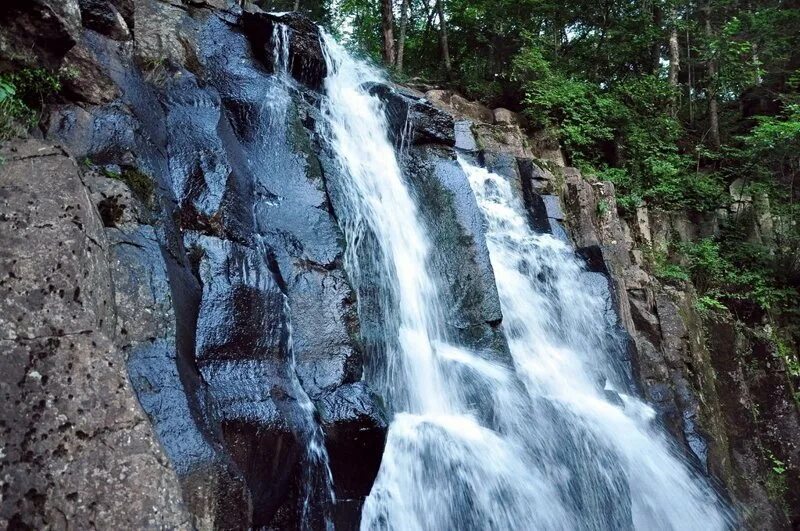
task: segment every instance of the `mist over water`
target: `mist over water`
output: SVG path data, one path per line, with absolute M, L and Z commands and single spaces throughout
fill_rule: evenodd
M 432 530 L 455 529 L 725 529 L 728 517 L 711 489 L 683 463 L 662 433 L 653 427 L 653 410 L 627 393 L 629 377 L 618 359 L 619 340 L 608 324 L 607 300 L 586 282 L 587 275 L 567 244 L 546 235 L 533 233 L 512 185 L 501 177 L 461 160 L 486 222 L 488 244 L 503 312 L 503 324 L 514 365 L 466 349 L 447 333 L 440 286 L 431 266 L 431 244 L 391 143 L 381 100 L 369 92 L 372 83 L 384 81 L 381 73 L 349 56 L 330 36 L 322 36 L 327 68 L 321 130 L 340 170 L 336 186 L 345 208 L 337 213 L 348 243 L 344 264 L 359 296 L 359 312 L 366 323 L 367 380 L 386 402 L 392 420 L 379 474 L 363 509 L 361 529 Z

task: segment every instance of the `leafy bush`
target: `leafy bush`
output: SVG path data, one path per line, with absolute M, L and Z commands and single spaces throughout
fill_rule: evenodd
M 726 306 L 717 299 L 709 295 L 698 296 L 695 301 L 694 306 L 697 311 L 702 315 L 706 315 L 713 311 L 722 311 L 726 310 Z
M 15 72 L 7 73 L 0 75 L 0 140 L 4 140 L 12 137 L 35 125 L 39 118 L 39 113 L 48 98 L 61 90 L 61 83 L 58 75 L 54 74 L 43 68 L 28 68 Z

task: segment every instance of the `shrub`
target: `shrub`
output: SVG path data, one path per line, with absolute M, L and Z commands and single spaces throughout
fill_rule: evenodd
M 35 126 L 39 119 L 41 109 L 50 97 L 61 90 L 61 84 L 59 76 L 43 68 L 28 68 L 0 75 L 0 140 L 5 140 L 23 132 L 31 127 Z

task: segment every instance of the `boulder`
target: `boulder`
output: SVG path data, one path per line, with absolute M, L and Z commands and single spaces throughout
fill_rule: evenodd
M 82 18 L 83 26 L 116 40 L 127 40 L 131 38 L 131 33 L 125 19 L 111 0 L 79 0 L 80 9 Z
M 289 62 L 287 66 L 291 75 L 300 82 L 315 90 L 321 89 L 327 70 L 326 62 L 323 55 L 318 27 L 309 18 L 294 12 L 277 14 L 245 11 L 242 16 L 242 26 L 258 59 L 274 72 L 276 66 L 274 62 L 275 31 L 278 25 L 286 25 L 289 31 L 289 42 L 288 46 Z
M 0 275 L 3 294 L 0 316 L 0 384 L 3 451 L 3 497 L 0 503 L 0 526 L 11 529 L 65 527 L 191 528 L 192 518 L 184 506 L 177 478 L 131 388 L 126 369 L 126 354 L 117 342 L 116 317 L 117 307 L 109 262 L 109 245 L 100 219 L 81 180 L 76 162 L 59 149 L 30 139 L 2 149 L 5 162 L 0 170 L 0 198 L 3 214 L 0 218 Z

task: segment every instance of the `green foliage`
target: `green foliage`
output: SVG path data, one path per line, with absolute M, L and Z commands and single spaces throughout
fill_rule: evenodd
M 706 315 L 714 311 L 723 311 L 727 309 L 725 305 L 717 299 L 709 295 L 702 295 L 695 300 L 694 307 L 701 315 Z
M 797 307 L 800 296 L 795 288 L 781 281 L 775 270 L 774 257 L 764 247 L 728 238 L 724 246 L 719 240 L 703 239 L 696 242 L 673 243 L 668 252 L 654 253 L 647 254 L 655 276 L 667 282 L 682 282 L 691 280 L 698 293 L 697 306 L 705 310 L 719 309 L 723 301 L 747 300 L 756 303 L 762 310 L 779 314 Z
M 120 170 L 116 167 L 112 166 L 104 166 L 99 168 L 99 172 L 106 177 L 124 182 L 131 190 L 133 194 L 148 206 L 152 206 L 153 194 L 155 190 L 153 179 L 148 175 L 133 167 L 125 167 Z M 90 159 L 86 158 L 82 162 L 85 167 L 90 168 L 95 167 Z
M 43 68 L 29 68 L 13 72 L 0 74 L 0 140 L 5 140 L 23 132 L 27 129 L 36 125 L 39 118 L 39 112 L 49 98 L 61 90 L 61 82 L 58 76 Z
M 798 353 L 793 352 L 789 343 L 784 337 L 772 331 L 770 338 L 775 346 L 775 356 L 783 361 L 785 367 L 789 375 L 794 378 L 800 378 L 800 359 L 797 354 Z
M 660 249 L 650 248 L 646 250 L 646 255 L 653 274 L 658 278 L 665 282 L 675 284 L 681 284 L 690 281 L 689 272 L 680 264 L 670 261 L 668 251 Z
M 785 462 L 779 459 L 770 451 L 766 450 L 766 457 L 770 467 L 769 471 L 766 475 L 765 485 L 767 489 L 768 496 L 772 499 L 781 503 L 785 503 L 785 498 L 788 488 L 787 479 L 785 474 L 787 469 Z

